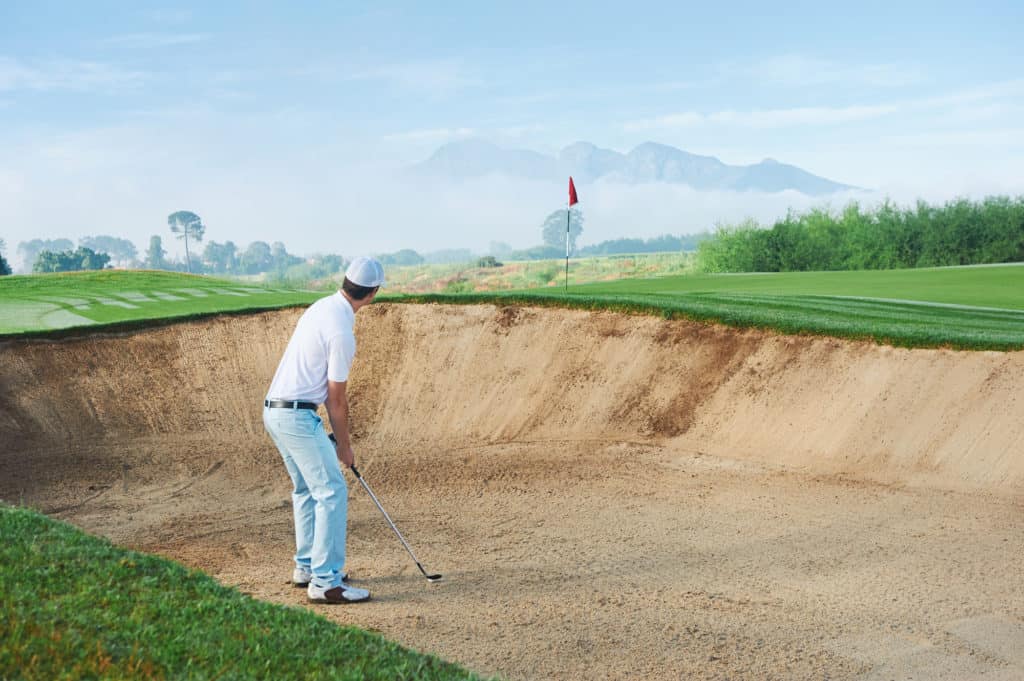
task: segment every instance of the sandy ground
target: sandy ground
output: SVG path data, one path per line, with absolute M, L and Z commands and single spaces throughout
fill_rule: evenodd
M 287 478 L 259 424 L 259 400 L 294 321 L 295 311 L 219 320 L 106 338 L 7 344 L 0 351 L 0 499 L 28 503 L 127 546 L 171 556 L 262 599 L 307 607 L 484 672 L 514 678 L 1024 679 L 1024 477 L 1020 354 L 911 351 L 616 315 L 558 311 L 382 306 L 359 314 L 359 353 L 352 386 L 361 469 L 429 571 L 444 572 L 445 582 L 425 581 L 356 482 L 350 478 L 349 570 L 375 600 L 356 606 L 306 606 L 303 591 L 290 588 L 291 516 Z

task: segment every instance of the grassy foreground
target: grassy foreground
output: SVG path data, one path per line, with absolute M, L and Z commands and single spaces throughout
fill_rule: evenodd
M 126 550 L 32 511 L 0 505 L 0 646 L 0 679 L 174 678 L 179 679 L 473 679 L 478 677 L 440 659 L 407 650 L 378 636 L 352 627 L 338 626 L 309 611 L 260 602 L 215 582 L 212 578 L 165 559 Z
M 1011 350 L 1024 348 L 1024 265 L 1009 265 L 873 271 L 697 275 L 636 279 L 572 286 L 566 291 L 557 286 L 511 292 L 397 296 L 391 300 L 413 302 L 535 304 L 592 309 L 608 309 L 718 322 L 741 327 L 768 328 L 786 333 L 827 335 L 870 340 L 900 346 Z
M 102 271 L 0 277 L 0 335 L 13 335 L 84 326 L 118 324 L 144 320 L 189 318 L 208 314 L 270 309 L 310 303 L 324 293 L 260 288 L 222 279 L 168 272 L 106 270 Z

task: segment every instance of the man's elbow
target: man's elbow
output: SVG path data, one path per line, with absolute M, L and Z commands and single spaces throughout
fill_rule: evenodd
M 346 382 L 338 382 L 330 381 L 328 387 L 328 402 L 334 405 L 342 405 L 346 403 Z

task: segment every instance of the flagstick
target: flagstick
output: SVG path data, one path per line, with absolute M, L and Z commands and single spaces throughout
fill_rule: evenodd
M 571 203 L 567 209 L 567 220 L 566 243 L 566 256 L 565 279 L 565 290 L 567 293 L 569 264 L 570 244 L 570 229 L 571 207 Z

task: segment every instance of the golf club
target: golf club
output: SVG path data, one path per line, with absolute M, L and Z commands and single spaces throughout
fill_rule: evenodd
M 420 571 L 429 582 L 438 582 L 444 577 L 440 574 L 428 574 L 418 560 L 413 551 L 396 526 L 354 464 L 351 470 L 375 504 L 418 567 Z M 328 435 L 332 442 L 336 444 L 336 439 L 332 433 Z

